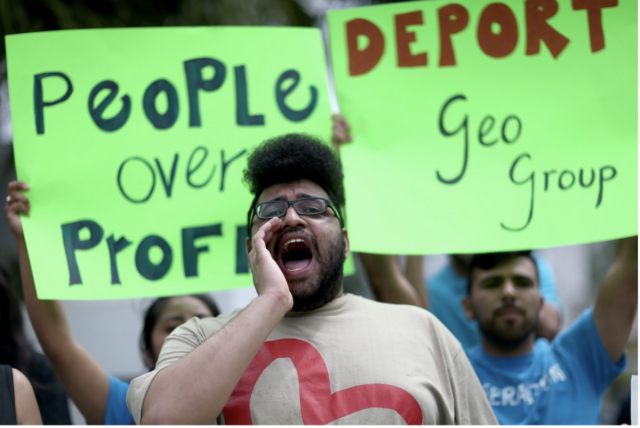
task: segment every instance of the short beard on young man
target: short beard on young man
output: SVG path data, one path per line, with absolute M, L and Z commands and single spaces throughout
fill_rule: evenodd
M 484 338 L 489 341 L 495 346 L 500 349 L 509 350 L 515 349 L 527 341 L 535 331 L 537 327 L 539 317 L 537 316 L 533 319 L 528 321 L 522 328 L 520 332 L 513 336 L 509 336 L 495 326 L 492 319 L 484 322 L 477 321 L 479 328 Z

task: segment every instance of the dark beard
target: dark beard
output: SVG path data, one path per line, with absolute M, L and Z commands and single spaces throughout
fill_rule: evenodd
M 500 349 L 507 350 L 512 350 L 517 348 L 529 339 L 530 335 L 534 332 L 535 326 L 527 332 L 523 332 L 522 335 L 516 338 L 510 338 L 508 339 L 501 336 L 492 329 L 479 325 L 481 331 L 484 338 L 490 342 L 496 347 Z
M 305 312 L 317 309 L 328 303 L 337 297 L 341 290 L 342 286 L 345 243 L 344 238 L 341 236 L 338 241 L 332 244 L 325 254 L 321 254 L 314 238 L 312 244 L 314 248 L 314 257 L 317 257 L 318 264 L 321 266 L 321 271 L 317 278 L 310 283 L 308 289 L 312 290 L 310 294 L 302 296 L 297 296 L 292 293 L 293 301 L 293 306 L 291 310 L 295 312 Z
M 491 320 L 485 323 L 478 322 L 479 328 L 484 338 L 490 342 L 499 349 L 508 350 L 516 349 L 529 339 L 530 337 L 535 331 L 537 327 L 539 316 L 536 316 L 529 326 L 524 326 L 522 331 L 517 337 L 505 337 L 505 334 L 496 328 Z

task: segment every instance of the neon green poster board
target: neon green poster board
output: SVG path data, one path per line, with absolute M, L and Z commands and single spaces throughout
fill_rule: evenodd
M 82 30 L 35 33 L 7 37 L 8 67 L 18 179 L 29 183 L 32 212 L 23 222 L 39 299 L 108 299 L 183 294 L 250 286 L 252 282 L 245 253 L 247 212 L 252 198 L 241 179 L 248 152 L 263 140 L 286 133 L 305 132 L 328 140 L 331 130 L 324 51 L 319 29 L 210 27 L 193 28 Z
M 485 0 L 455 2 L 425 1 L 334 11 L 328 14 L 332 67 L 340 110 L 350 123 L 354 142 L 342 149 L 348 199 L 349 233 L 356 251 L 415 254 L 480 252 L 557 246 L 605 240 L 638 234 L 637 141 L 637 1 L 621 1 L 603 6 L 589 1 L 541 0 L 493 2 Z

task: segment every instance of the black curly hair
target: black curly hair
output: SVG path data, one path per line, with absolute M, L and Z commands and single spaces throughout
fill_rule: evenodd
M 342 165 L 337 153 L 328 145 L 322 142 L 319 138 L 304 134 L 292 133 L 273 138 L 263 142 L 249 155 L 247 167 L 244 171 L 244 181 L 249 187 L 254 197 L 249 210 L 248 219 L 250 219 L 252 210 L 263 190 L 272 185 L 306 179 L 317 184 L 326 192 L 330 200 L 340 212 L 337 213 L 342 223 L 343 217 L 341 212 L 345 204 L 345 198 Z M 250 236 L 251 225 L 247 224 L 248 236 Z

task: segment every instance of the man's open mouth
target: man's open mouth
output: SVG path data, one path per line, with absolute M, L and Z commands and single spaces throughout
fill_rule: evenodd
M 300 238 L 292 238 L 287 240 L 286 240 L 282 248 L 281 258 L 283 266 L 290 272 L 295 272 L 304 269 L 310 265 L 313 257 L 312 252 L 305 240 Z

